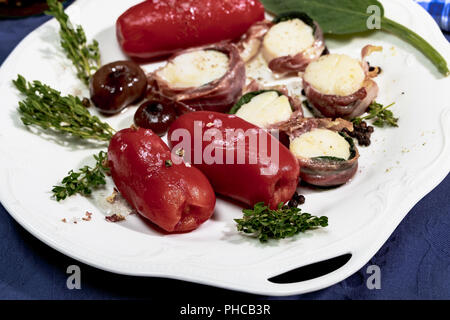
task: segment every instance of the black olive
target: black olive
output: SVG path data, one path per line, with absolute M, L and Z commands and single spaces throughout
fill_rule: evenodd
M 135 114 L 134 118 L 134 122 L 136 126 L 143 128 L 150 129 L 155 133 L 161 136 L 165 134 L 168 131 L 169 127 L 176 118 L 176 112 L 174 108 L 170 105 L 164 104 L 158 101 L 147 101 L 141 105 Z
M 90 89 L 91 99 L 96 107 L 101 113 L 108 114 L 116 114 L 131 104 L 136 103 L 143 99 L 145 95 L 147 87 L 147 81 L 145 73 L 136 63 L 129 61 L 118 61 L 102 66 L 94 75 L 91 80 Z

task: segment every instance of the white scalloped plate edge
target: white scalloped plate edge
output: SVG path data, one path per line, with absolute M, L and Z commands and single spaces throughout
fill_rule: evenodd
M 292 253 L 286 254 L 283 260 L 275 259 L 267 259 L 263 265 L 256 263 L 247 267 L 238 268 L 225 278 L 216 275 L 226 271 L 188 261 L 183 269 L 175 263 L 169 265 L 155 261 L 144 266 L 133 266 L 133 261 L 111 255 L 92 252 L 87 248 L 79 245 L 41 223 L 39 217 L 21 207 L 19 202 L 4 182 L 0 187 L 0 199 L 5 208 L 17 222 L 39 239 L 55 249 L 73 258 L 98 268 L 116 273 L 140 276 L 157 276 L 189 281 L 230 289 L 269 295 L 287 295 L 304 293 L 324 288 L 343 280 L 361 268 L 379 249 L 397 226 L 415 204 L 443 180 L 449 171 L 449 119 L 450 115 L 449 108 L 443 108 L 437 116 L 440 120 L 443 143 L 440 154 L 431 161 L 431 165 L 416 174 L 405 173 L 398 182 L 389 180 L 377 190 L 377 196 L 389 196 L 391 183 L 395 186 L 402 185 L 405 196 L 393 206 L 391 198 L 383 209 L 390 212 L 391 220 L 384 220 L 382 215 L 351 236 L 330 245 L 324 250 L 303 255 L 301 263 L 296 260 L 298 250 L 292 249 Z M 350 251 L 353 255 L 349 262 L 338 270 L 319 278 L 299 283 L 280 285 L 266 281 L 269 277 L 302 265 L 344 254 Z M 392 2 L 401 2 L 409 7 L 412 13 L 423 21 L 422 27 L 433 35 L 432 44 L 449 59 L 449 45 L 430 16 L 416 4 L 397 0 Z M 11 54 L 0 70 L 0 89 L 6 87 L 6 82 L 14 76 L 15 67 L 14 62 L 26 49 L 28 44 L 36 40 L 37 31 L 46 26 L 46 24 L 28 36 Z M 2 165 L 1 171 L 2 182 L 11 179 L 11 171 Z M 77 1 L 69 10 L 82 5 L 83 1 Z M 169 241 L 166 245 L 172 245 Z M 1 136 L 5 133 L 0 131 Z

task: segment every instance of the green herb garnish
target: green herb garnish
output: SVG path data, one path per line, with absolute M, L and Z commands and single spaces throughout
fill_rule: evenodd
M 241 97 L 237 103 L 233 106 L 229 112 L 229 114 L 236 114 L 240 108 L 244 105 L 248 103 L 254 98 L 259 95 L 266 92 L 274 92 L 278 93 L 279 96 L 283 95 L 283 94 L 276 90 L 258 90 L 260 91 L 255 91 L 247 93 Z
M 173 166 L 173 162 L 170 160 L 165 160 L 165 165 L 168 169 L 169 168 Z
M 353 159 L 356 155 L 356 149 L 355 144 L 352 138 L 344 132 L 343 133 L 342 131 L 338 133 L 349 143 L 350 147 L 350 155 L 349 160 Z
M 112 137 L 115 131 L 109 124 L 103 122 L 97 117 L 90 114 L 82 100 L 74 96 L 61 96 L 61 93 L 38 81 L 27 82 L 23 76 L 18 75 L 18 79 L 13 82 L 16 87 L 26 98 L 19 102 L 18 112 L 20 113 L 22 122 L 27 126 L 33 125 L 43 129 L 65 134 L 69 134 L 84 139 L 90 139 L 100 141 L 109 141 Z M 105 174 L 108 170 L 106 163 L 107 154 L 103 151 L 95 155 L 96 165 L 92 168 L 88 166 L 81 168 L 78 172 L 70 171 L 66 177 L 62 181 L 61 186 L 54 186 L 53 193 L 57 201 L 59 201 L 76 194 L 90 195 L 93 189 L 105 184 Z
M 321 156 L 312 158 L 314 160 L 318 160 L 332 162 L 342 162 L 347 161 L 346 159 L 337 157 L 329 156 Z
M 60 92 L 38 81 L 28 82 L 19 74 L 17 80 L 13 81 L 14 84 L 19 91 L 27 97 L 20 102 L 18 110 L 21 116 L 22 122 L 27 126 L 32 125 L 37 126 L 45 130 L 52 130 L 61 133 L 70 134 L 79 138 L 96 140 L 101 141 L 109 141 L 114 133 L 114 129 L 106 123 L 101 121 L 98 117 L 91 115 L 84 105 L 81 99 L 72 95 L 62 96 Z
M 101 64 L 100 59 L 100 55 L 98 42 L 95 39 L 91 44 L 87 44 L 86 34 L 81 26 L 73 27 L 68 16 L 64 12 L 62 4 L 56 0 L 46 0 L 50 9 L 44 13 L 55 17 L 60 25 L 60 29 L 61 45 L 65 52 L 67 57 L 71 60 L 77 71 L 77 77 L 87 85 L 92 75 L 97 71 Z
M 392 103 L 385 107 L 381 104 L 380 104 L 375 101 L 368 107 L 368 115 L 363 117 L 359 117 L 352 120 L 353 123 L 357 125 L 361 124 L 362 121 L 366 120 L 370 120 L 374 119 L 373 124 L 378 127 L 390 126 L 393 127 L 398 127 L 398 122 L 399 118 L 394 117 L 393 111 L 387 110 L 396 103 Z
M 76 194 L 80 194 L 84 196 L 87 196 L 91 194 L 93 189 L 106 184 L 105 175 L 109 170 L 106 163 L 107 159 L 107 154 L 102 150 L 98 155 L 94 155 L 96 162 L 95 166 L 93 168 L 88 166 L 83 167 L 76 173 L 72 169 L 62 181 L 60 186 L 55 186 L 52 190 L 53 194 L 58 202 Z
M 399 37 L 412 45 L 422 52 L 436 67 L 443 75 L 448 76 L 450 73 L 446 60 L 425 40 L 417 34 L 404 26 L 389 19 L 384 16 L 384 9 L 381 3 L 376 0 L 276 0 L 261 0 L 266 10 L 278 15 L 294 11 L 301 11 L 307 14 L 318 23 L 326 34 L 351 34 L 368 31 L 367 22 L 372 15 L 367 9 L 371 6 L 376 6 L 380 8 L 381 30 L 389 32 Z
M 305 231 L 328 226 L 328 217 L 317 217 L 313 216 L 308 213 L 303 213 L 300 208 L 290 208 L 280 203 L 277 210 L 272 210 L 262 202 L 255 204 L 254 209 L 243 209 L 244 215 L 242 219 L 235 219 L 238 231 L 256 236 L 262 242 L 266 242 L 270 239 L 282 239 L 293 236 Z
M 316 29 L 316 25 L 314 24 L 314 20 L 305 13 L 303 12 L 297 11 L 295 12 L 290 12 L 279 14 L 272 22 L 276 24 L 285 21 L 293 20 L 294 19 L 298 19 L 302 21 L 306 24 L 310 26 L 315 30 Z

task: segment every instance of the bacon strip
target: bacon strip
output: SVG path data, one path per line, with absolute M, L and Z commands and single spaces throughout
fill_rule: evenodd
M 350 131 L 354 130 L 352 122 L 339 118 L 335 119 L 325 118 L 305 118 L 301 115 L 293 115 L 289 120 L 279 125 L 278 129 L 285 132 L 289 135 L 291 139 L 294 139 L 305 133 L 310 131 L 316 128 L 320 128 L 327 129 L 339 132 L 345 128 Z
M 260 50 L 264 36 L 273 25 L 271 21 L 266 20 L 258 22 L 251 26 L 247 32 L 242 36 L 241 40 L 237 44 L 241 57 L 245 63 L 251 60 L 257 55 Z
M 174 88 L 166 81 L 158 75 L 159 69 L 149 75 L 148 81 L 150 88 L 148 94 L 148 98 L 157 98 L 162 100 L 167 103 L 172 103 L 180 115 L 189 112 L 204 110 L 220 112 L 228 112 L 240 97 L 246 80 L 244 63 L 240 56 L 236 45 L 227 43 L 218 43 L 220 44 L 184 50 L 172 56 L 169 60 L 169 62 L 178 56 L 189 52 L 201 50 L 216 50 L 228 55 L 229 61 L 229 68 L 226 74 L 221 78 L 206 84 L 200 87 L 180 88 Z

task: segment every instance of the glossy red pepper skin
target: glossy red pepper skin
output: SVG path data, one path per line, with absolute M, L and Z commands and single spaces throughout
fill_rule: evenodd
M 215 194 L 208 180 L 198 169 L 181 164 L 171 163 L 171 151 L 158 135 L 147 129 L 130 128 L 120 131 L 111 139 L 108 151 L 108 159 L 112 177 L 119 192 L 137 212 L 167 232 L 185 232 L 193 230 L 210 218 L 213 213 L 216 199 Z
M 264 202 L 272 208 L 277 207 L 279 203 L 289 201 L 295 192 L 299 181 L 300 168 L 297 160 L 290 151 L 275 138 L 267 132 L 233 115 L 204 111 L 199 111 L 186 114 L 180 117 L 171 125 L 168 135 L 169 144 L 173 152 L 177 152 L 179 147 L 185 145 L 184 137 L 179 136 L 183 129 L 188 131 L 191 140 L 187 145 L 192 147 L 185 151 L 185 158 L 189 157 L 193 164 L 206 175 L 217 193 L 244 203 L 251 206 L 259 202 Z M 231 129 L 241 129 L 245 132 L 252 132 L 258 135 L 258 141 L 263 138 L 267 143 L 267 153 L 261 153 L 261 148 L 252 146 L 249 138 L 238 138 L 243 144 L 234 139 L 235 143 L 230 143 L 233 139 L 226 139 L 226 132 Z M 199 161 L 195 159 L 196 146 L 195 141 L 200 142 L 202 155 L 212 147 L 212 155 L 222 154 L 222 164 L 215 162 Z M 200 131 L 203 137 L 211 129 L 220 131 L 223 139 L 215 135 L 214 145 L 194 133 Z M 278 169 L 269 174 L 261 174 L 276 163 L 273 150 L 278 150 Z M 238 155 L 242 150 L 245 154 L 245 164 L 237 164 Z M 227 161 L 227 150 L 234 160 L 234 164 Z M 249 159 L 257 159 L 252 164 Z
M 148 0 L 130 8 L 118 18 L 116 25 L 117 37 L 122 50 L 131 58 L 150 59 L 169 55 L 183 49 L 215 43 L 225 40 L 233 40 L 238 38 L 247 31 L 250 26 L 256 22 L 264 19 L 264 6 L 257 0 Z

